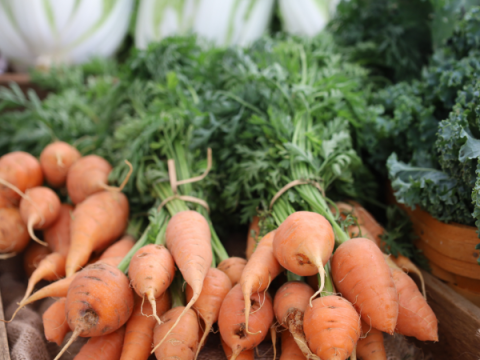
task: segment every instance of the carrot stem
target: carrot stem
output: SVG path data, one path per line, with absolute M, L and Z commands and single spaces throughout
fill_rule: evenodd
M 182 277 L 180 272 L 177 272 L 171 285 L 170 286 L 170 290 L 172 302 L 172 308 L 176 307 L 185 306 L 185 302 L 183 289 L 183 285 L 184 281 Z
M 287 279 L 289 282 L 292 281 L 298 281 L 305 282 L 304 277 L 298 275 L 293 273 L 294 272 L 287 271 Z

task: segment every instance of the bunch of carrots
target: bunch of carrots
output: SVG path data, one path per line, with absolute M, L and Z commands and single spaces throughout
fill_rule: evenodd
M 150 211 L 149 224 L 137 242 L 126 233 L 129 220 L 129 203 L 122 191 L 128 178 L 117 188 L 107 182 L 112 167 L 105 159 L 94 155 L 83 156 L 73 147 L 63 142 L 55 142 L 45 148 L 38 160 L 24 152 L 13 152 L 0 158 L 0 252 L 5 259 L 23 251 L 29 280 L 26 293 L 17 311 L 39 299 L 54 297 L 59 299 L 42 315 L 46 339 L 61 345 L 70 331 L 71 335 L 58 355 L 58 360 L 77 337 L 90 337 L 75 359 L 145 360 L 154 352 L 157 359 L 196 359 L 213 327 L 217 323 L 227 359 L 254 359 L 254 349 L 269 335 L 275 344 L 277 332 L 281 332 L 282 352 L 280 359 L 386 359 L 382 331 L 391 335 L 395 332 L 424 341 L 437 341 L 437 319 L 415 282 L 404 272 L 422 273 L 407 258 L 387 256 L 381 238 L 384 229 L 357 202 L 332 204 L 328 217 L 313 211 L 294 211 L 283 218 L 275 229 L 263 235 L 261 218 L 254 219 L 249 232 L 247 259 L 228 256 L 217 235 L 208 214 L 208 204 L 192 197 L 190 169 L 182 165 L 183 147 L 174 143 L 168 170 L 176 173 L 170 183 L 158 182 L 151 189 L 162 203 Z M 287 273 L 287 281 L 273 295 L 268 292 L 271 282 L 282 273 Z M 356 219 L 343 236 L 338 236 L 342 230 L 330 214 L 335 214 L 339 223 L 348 218 Z M 33 293 L 35 286 L 41 279 L 53 282 Z M 70 201 L 62 204 L 58 195 L 66 192 Z M 45 179 L 50 187 L 42 186 Z

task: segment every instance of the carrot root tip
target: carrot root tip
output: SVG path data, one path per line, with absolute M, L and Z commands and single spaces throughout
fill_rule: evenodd
M 41 240 L 35 235 L 33 227 L 37 221 L 37 216 L 30 216 L 28 220 L 27 227 L 28 232 L 31 238 L 39 244 L 47 247 L 48 245 L 47 243 Z
M 319 295 L 320 295 L 323 290 L 325 281 L 325 271 L 323 265 L 320 260 L 320 263 L 318 267 L 320 278 L 320 286 L 318 291 L 313 294 L 309 301 L 310 308 L 311 307 L 313 307 L 312 301 Z
M 16 252 L 12 252 L 10 253 L 0 254 L 0 260 L 5 260 L 16 256 L 17 254 Z
M 82 329 L 77 327 L 74 331 L 72 335 L 69 340 L 62 349 L 57 355 L 54 359 L 54 360 L 58 360 L 65 352 L 69 347 L 78 337 L 82 331 Z
M 146 294 L 151 305 L 152 309 L 152 316 L 155 318 L 159 325 L 160 325 L 163 323 L 159 317 L 158 318 L 156 307 L 156 300 L 153 294 L 153 289 L 149 289 Z

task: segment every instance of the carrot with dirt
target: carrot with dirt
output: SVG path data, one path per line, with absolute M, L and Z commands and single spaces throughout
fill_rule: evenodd
M 184 307 L 184 295 L 182 289 L 183 280 L 177 273 L 170 289 L 172 300 L 172 308 L 161 317 L 161 324 L 156 324 L 154 330 L 154 344 L 157 344 L 151 352 L 154 353 L 157 359 L 172 359 L 193 360 L 199 346 L 200 332 L 199 322 L 196 312 L 190 308 Z
M 222 271 L 227 275 L 231 282 L 233 286 L 240 282 L 241 276 L 245 267 L 247 263 L 247 260 L 237 257 L 231 257 L 224 260 L 218 264 L 217 268 Z
M 196 310 L 199 316 L 204 321 L 204 331 L 199 343 L 198 349 L 195 358 L 197 358 L 198 354 L 214 324 L 218 319 L 220 309 L 225 297 L 231 289 L 232 285 L 230 280 L 226 274 L 217 268 L 209 268 L 208 272 L 203 284 L 202 292 L 193 306 L 193 309 Z M 193 296 L 193 289 L 187 284 L 186 291 L 186 299 L 188 303 Z
M 304 357 L 309 358 L 315 358 L 315 357 L 307 346 L 303 328 L 304 314 L 311 300 L 310 300 L 314 293 L 313 289 L 307 284 L 297 281 L 290 281 L 281 286 L 276 293 L 274 300 L 274 311 L 278 324 L 289 330 Z
M 23 255 L 23 262 L 25 273 L 29 278 L 37 268 L 40 262 L 53 252 L 51 252 L 50 248 L 46 247 L 35 242 L 31 242 L 27 247 Z
M 305 312 L 303 325 L 306 339 L 312 352 L 322 359 L 347 359 L 355 351 L 355 347 L 361 332 L 361 327 L 360 318 L 355 309 L 349 301 L 341 297 L 333 295 L 319 297 L 312 302 L 312 307 L 308 306 Z
M 127 227 L 129 212 L 129 204 L 125 195 L 120 192 L 103 191 L 90 196 L 76 207 L 72 215 L 71 230 L 71 242 L 69 251 L 66 262 L 66 277 L 71 276 L 83 266 L 87 263 L 92 252 L 103 250 L 123 233 Z
M 147 299 L 153 309 L 153 315 L 159 324 L 161 319 L 157 316 L 156 307 L 156 299 L 163 295 L 172 282 L 175 275 L 175 265 L 172 256 L 168 250 L 162 245 L 149 244 L 139 249 L 133 257 L 130 263 L 128 274 L 133 288 L 137 294 L 143 299 Z
M 167 226 L 165 236 L 167 248 L 169 249 L 174 260 L 187 284 L 192 288 L 193 294 L 191 299 L 183 309 L 181 314 L 175 317 L 176 321 L 169 329 L 162 340 L 155 347 L 159 347 L 165 339 L 169 337 L 171 332 L 182 319 L 183 315 L 187 314 L 193 305 L 198 299 L 202 291 L 204 281 L 209 269 L 212 264 L 213 256 L 211 241 L 211 234 L 209 225 L 206 219 L 199 213 L 195 211 L 188 210 L 179 212 L 172 216 Z
M 388 266 L 381 251 L 375 243 L 368 239 L 362 238 L 355 238 L 345 242 L 338 247 L 331 260 L 331 271 L 336 289 L 348 300 L 350 301 L 366 323 L 382 331 L 393 334 L 396 325 L 398 314 L 398 297 L 396 288 Z
M 58 188 L 64 186 L 66 182 L 67 174 L 70 168 L 75 162 L 81 158 L 80 152 L 74 147 L 62 141 L 57 141 L 46 146 L 40 154 L 40 165 L 46 180 L 52 187 Z
M 85 345 L 84 344 L 79 352 L 75 357 L 74 360 L 88 360 L 92 359 L 113 360 L 119 360 L 124 342 L 125 326 L 123 326 L 111 333 L 106 335 L 91 337 Z
M 62 297 L 55 302 L 46 310 L 42 316 L 42 318 L 44 329 L 45 337 L 47 341 L 54 342 L 59 346 L 60 346 L 64 339 L 67 333 L 71 331 L 71 330 L 66 319 L 65 308 L 66 298 Z
M 149 358 L 153 341 L 153 333 L 156 322 L 150 303 L 135 295 L 135 306 L 132 314 L 127 322 L 123 347 L 120 360 L 146 360 Z M 171 308 L 171 300 L 169 292 L 167 291 L 160 296 L 156 301 L 156 315 L 160 317 Z
M 60 213 L 61 204 L 58 196 L 49 188 L 39 186 L 40 187 L 29 188 L 20 202 L 20 206 L 19 208 L 22 219 L 27 226 L 27 229 L 31 238 L 37 242 L 45 246 L 49 246 L 47 243 L 37 238 L 34 233 L 34 229 L 38 230 L 45 229 L 52 225 L 57 219 Z
M 241 276 L 240 285 L 243 293 L 245 314 L 245 331 L 247 334 L 251 334 L 249 328 L 249 320 L 251 304 L 250 299 L 253 293 L 266 292 L 272 280 L 276 278 L 283 270 L 283 269 L 277 260 L 274 255 L 272 246 L 274 239 L 275 231 L 272 231 L 263 237 L 258 244 L 255 251 L 246 265 Z
M 28 189 L 42 185 L 43 181 L 43 175 L 40 164 L 36 158 L 25 152 L 19 151 L 15 151 L 0 157 L 0 197 L 4 203 L 17 206 L 23 194 Z
M 235 360 L 242 351 L 253 349 L 261 343 L 268 333 L 274 317 L 271 296 L 267 293 L 256 293 L 248 297 L 248 301 L 251 305 L 253 311 L 250 315 L 250 333 L 247 330 L 244 314 L 245 301 L 244 294 L 239 283 L 230 290 L 225 298 L 221 306 L 219 315 L 218 324 L 221 336 L 225 343 L 233 351 L 230 360 Z M 254 254 L 259 250 L 259 246 Z
M 74 207 L 68 204 L 61 204 L 60 209 L 59 215 L 56 221 L 49 227 L 43 230 L 43 238 L 48 245 L 53 251 L 63 255 L 66 257 L 70 246 L 71 230 L 71 223 Z
M 396 327 L 396 331 L 402 335 L 415 337 L 421 341 L 438 341 L 438 322 L 434 313 L 418 289 L 414 281 L 406 274 L 402 270 L 391 269 L 394 282 L 398 293 L 399 305 L 399 312 Z
M 128 278 L 118 269 L 107 264 L 99 263 L 88 266 L 75 276 L 69 287 L 65 307 L 67 321 L 73 333 L 71 338 L 60 352 L 55 359 L 59 359 L 77 337 L 93 337 L 107 335 L 117 330 L 126 323 L 133 311 L 133 293 L 130 287 Z
M 362 335 L 357 344 L 356 354 L 358 360 L 386 360 L 387 358 L 385 349 L 383 336 L 382 332 L 368 325 L 362 320 L 361 323 L 362 331 Z
M 283 331 L 281 335 L 281 355 L 279 360 L 305 360 L 306 358 L 303 353 L 300 349 L 293 336 L 289 331 Z
M 273 242 L 273 252 L 280 265 L 295 274 L 301 276 L 308 276 L 320 274 L 320 288 L 312 297 L 312 298 L 321 293 L 324 287 L 325 277 L 324 266 L 328 261 L 333 251 L 335 241 L 335 237 L 332 226 L 324 216 L 313 212 L 303 211 L 297 211 L 287 217 L 278 228 L 275 234 Z
M 250 225 L 248 231 L 247 240 L 246 257 L 248 261 L 255 250 L 255 249 L 257 245 L 257 239 L 259 238 L 260 232 L 259 222 L 260 218 L 258 216 L 254 216 Z
M 23 221 L 19 209 L 11 207 L 13 208 L 0 208 L 0 259 L 12 257 L 21 252 L 26 248 L 30 241 L 30 237 L 26 226 Z

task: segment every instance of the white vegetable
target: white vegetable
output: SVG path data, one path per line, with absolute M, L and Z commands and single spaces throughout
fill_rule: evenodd
M 322 31 L 328 23 L 331 18 L 334 14 L 336 7 L 340 0 L 279 0 L 279 6 L 280 14 L 284 31 L 292 34 L 309 36 L 311 37 L 316 35 Z
M 147 47 L 150 42 L 157 41 L 172 35 L 182 35 L 189 32 L 193 32 L 219 46 L 236 45 L 248 45 L 263 35 L 269 24 L 276 0 L 141 0 L 137 21 L 135 38 L 136 46 L 143 49 Z
M 132 11 L 133 0 L 0 0 L 0 51 L 18 68 L 23 69 L 30 66 L 48 66 L 53 63 L 81 63 L 93 56 L 109 56 L 113 54 L 120 44 L 126 33 Z

